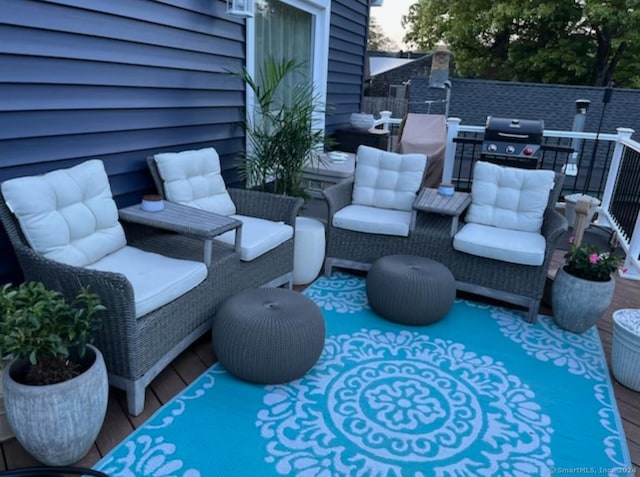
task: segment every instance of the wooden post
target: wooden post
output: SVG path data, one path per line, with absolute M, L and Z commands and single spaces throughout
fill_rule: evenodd
M 577 247 L 581 244 L 584 234 L 585 229 L 588 227 L 587 220 L 587 216 L 589 212 L 592 205 L 591 199 L 583 196 L 578 199 L 576 203 L 575 214 L 575 221 L 573 231 L 574 239 L 574 243 Z

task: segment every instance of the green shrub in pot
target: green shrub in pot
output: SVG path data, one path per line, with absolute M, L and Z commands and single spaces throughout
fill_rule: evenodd
M 269 55 L 254 78 L 246 69 L 231 74 L 242 79 L 254 95 L 254 112 L 242 123 L 247 140 L 247 150 L 240 155 L 239 169 L 243 178 L 249 185 L 268 191 L 291 196 L 306 197 L 302 179 L 303 171 L 308 162 L 320 161 L 317 151 L 325 144 L 324 130 L 314 128 L 314 115 L 326 113 L 325 106 L 316 92 L 312 81 L 304 72 L 306 63 L 293 60 L 277 60 Z
M 105 364 L 100 351 L 90 344 L 92 333 L 99 321 L 98 316 L 103 307 L 98 296 L 82 288 L 74 300 L 68 301 L 59 292 L 48 289 L 41 283 L 27 282 L 18 286 L 4 285 L 0 292 L 0 355 L 13 357 L 3 376 L 3 392 L 8 421 L 21 445 L 38 460 L 48 465 L 68 465 L 81 459 L 92 446 L 104 420 L 108 396 L 108 382 Z

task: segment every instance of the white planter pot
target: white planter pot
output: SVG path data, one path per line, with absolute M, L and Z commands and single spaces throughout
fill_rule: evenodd
M 323 223 L 318 220 L 306 217 L 297 217 L 295 225 L 294 254 L 293 284 L 298 285 L 310 283 L 317 277 L 322 267 L 325 253 L 325 228 Z
M 367 130 L 372 127 L 373 127 L 375 119 L 372 114 L 360 113 L 352 113 L 350 117 L 350 122 L 352 127 L 356 129 Z
M 611 303 L 615 285 L 615 281 L 612 277 L 608 282 L 599 282 L 582 279 L 571 275 L 561 268 L 555 277 L 552 288 L 552 300 L 553 318 L 556 324 L 566 330 L 576 333 L 583 333 L 596 323 Z
M 27 360 L 16 360 L 10 364 L 3 378 L 3 391 L 8 420 L 20 444 L 35 458 L 44 464 L 60 466 L 75 463 L 87 454 L 94 442 L 103 423 L 106 412 L 108 397 L 108 382 L 105 364 L 101 353 L 94 347 L 89 345 L 82 361 L 88 369 L 76 378 L 52 385 L 38 386 L 25 385 L 15 381 L 17 377 L 23 374 L 28 365 Z
M 640 309 L 620 309 L 613 313 L 612 371 L 615 378 L 623 385 L 635 391 L 640 391 Z
M 14 435 L 9 424 L 6 416 L 6 412 L 4 406 L 2 390 L 0 385 L 0 442 L 3 442 L 15 436 Z M 1 384 L 5 368 L 0 368 L 0 382 Z

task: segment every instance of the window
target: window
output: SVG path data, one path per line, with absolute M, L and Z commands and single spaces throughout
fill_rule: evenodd
M 255 78 L 259 67 L 269 54 L 277 59 L 294 59 L 305 62 L 322 103 L 326 100 L 326 94 L 330 9 L 330 0 L 256 0 L 255 16 L 247 21 L 247 70 Z M 314 128 L 324 129 L 324 113 L 318 113 L 314 119 Z M 248 92 L 247 103 L 248 114 L 253 110 L 253 98 L 251 92 Z

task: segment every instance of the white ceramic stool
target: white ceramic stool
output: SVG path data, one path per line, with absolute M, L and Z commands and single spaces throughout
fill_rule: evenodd
M 623 385 L 635 391 L 640 391 L 640 309 L 620 309 L 613 312 L 613 323 L 612 362 L 612 371 L 615 378 Z
M 295 225 L 294 256 L 293 285 L 297 285 L 310 283 L 318 276 L 323 264 L 325 252 L 325 229 L 324 224 L 320 221 L 312 218 L 304 217 L 297 217 Z

